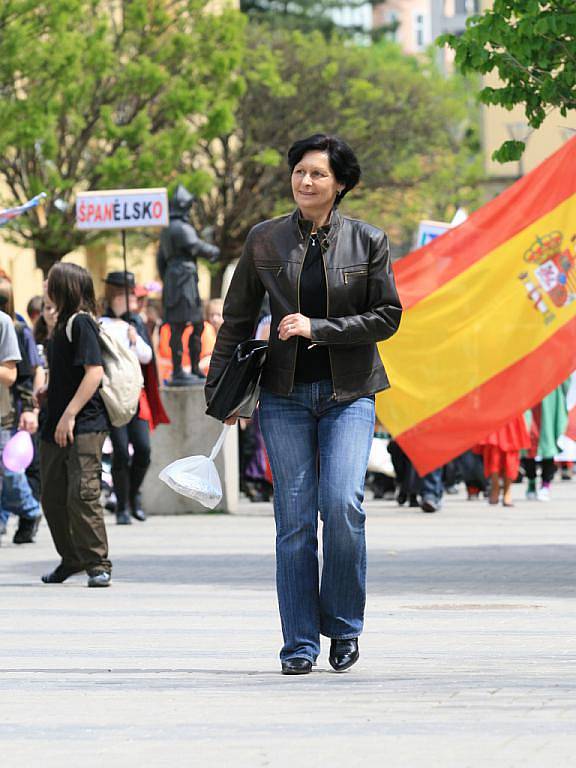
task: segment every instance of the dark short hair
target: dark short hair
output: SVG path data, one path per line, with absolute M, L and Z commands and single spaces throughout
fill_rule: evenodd
M 7 277 L 0 277 L 0 310 L 7 314 L 14 320 L 15 318 L 13 292 L 11 280 Z
M 61 328 L 66 325 L 69 318 L 78 311 L 84 311 L 96 315 L 96 305 L 93 281 L 89 272 L 80 266 L 70 263 L 57 262 L 51 268 L 48 275 L 47 291 L 48 295 L 56 307 L 58 314 L 57 326 Z
M 339 184 L 344 184 L 344 188 L 336 197 L 336 205 L 340 202 L 346 194 L 358 184 L 361 176 L 361 169 L 355 154 L 349 145 L 339 137 L 321 133 L 317 133 L 307 138 L 296 141 L 290 148 L 288 152 L 288 162 L 291 174 L 306 153 L 313 151 L 327 152 L 331 169 Z
M 43 300 L 42 296 L 37 295 L 32 297 L 29 301 L 27 305 L 27 313 L 30 318 L 34 315 L 39 315 L 42 310 Z

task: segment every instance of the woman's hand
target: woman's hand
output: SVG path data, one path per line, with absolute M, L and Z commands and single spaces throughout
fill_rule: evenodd
M 75 417 L 67 411 L 65 411 L 57 424 L 54 435 L 55 441 L 59 447 L 66 447 L 68 440 L 71 445 L 74 441 L 74 435 Z
M 285 316 L 281 321 L 278 327 L 279 340 L 285 341 L 294 336 L 301 336 L 308 339 L 311 339 L 311 323 L 310 319 L 301 314 L 298 313 Z

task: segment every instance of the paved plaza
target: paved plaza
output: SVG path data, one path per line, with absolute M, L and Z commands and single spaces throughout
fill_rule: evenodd
M 305 677 L 281 677 L 277 656 L 280 638 L 274 586 L 274 530 L 270 505 L 244 505 L 242 514 L 159 517 L 128 527 L 109 526 L 115 583 L 107 590 L 88 590 L 81 575 L 62 585 L 42 585 L 38 577 L 57 563 L 46 526 L 41 527 L 36 545 L 16 546 L 5 536 L 0 551 L 0 641 L 2 651 L 0 749 L 1 768 L 62 767 L 249 766 L 431 768 L 559 768 L 576 766 L 576 481 L 556 484 L 552 503 L 523 502 L 521 485 L 514 488 L 519 503 L 512 510 L 449 496 L 441 513 L 431 516 L 387 502 L 368 501 L 369 597 L 360 663 L 346 675 L 333 674 L 327 662 L 327 641 L 315 672 Z

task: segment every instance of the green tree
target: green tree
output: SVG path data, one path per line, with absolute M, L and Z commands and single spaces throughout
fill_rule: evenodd
M 400 252 L 410 250 L 418 219 L 450 216 L 459 204 L 474 206 L 478 199 L 479 153 L 475 113 L 470 109 L 469 89 L 461 78 L 448 81 L 438 76 L 432 67 L 402 53 L 395 45 L 384 43 L 368 47 L 351 45 L 341 38 L 325 39 L 319 32 L 308 36 L 299 32 L 276 31 L 266 35 L 254 25 L 247 30 L 248 40 L 245 68 L 246 87 L 235 114 L 237 129 L 205 137 L 198 145 L 189 171 L 206 174 L 206 193 L 196 206 L 200 221 L 217 221 L 217 240 L 223 249 L 224 263 L 238 256 L 248 229 L 257 221 L 290 210 L 293 205 L 285 156 L 292 141 L 318 131 L 340 134 L 357 151 L 363 170 L 362 185 L 344 200 L 342 209 L 387 228 Z
M 43 190 L 50 194 L 45 221 L 34 213 L 21 218 L 10 228 L 11 236 L 20 244 L 35 248 L 37 264 L 46 272 L 53 263 L 72 250 L 97 238 L 97 234 L 75 231 L 73 201 L 77 190 L 164 185 L 175 178 L 181 161 L 203 135 L 232 131 L 236 101 L 242 90 L 242 79 L 236 76 L 243 54 L 243 16 L 232 10 L 216 15 L 204 11 L 205 0 L 134 0 L 122 3 L 100 0 L 60 0 L 51 4 L 40 0 L 4 0 L 0 13 L 0 177 L 10 194 L 1 203 L 19 203 Z M 204 178 L 191 174 L 190 183 L 200 189 Z
M 464 73 L 487 73 L 495 71 L 502 82 L 501 88 L 485 87 L 480 91 L 480 100 L 486 105 L 498 105 L 509 110 L 519 104 L 523 105 L 528 124 L 537 129 L 550 111 L 557 108 L 563 116 L 576 107 L 576 5 L 573 0 L 494 0 L 493 7 L 481 14 L 468 19 L 466 31 L 459 37 L 451 34 L 440 36 L 438 45 L 448 45 L 456 51 L 456 66 Z M 519 159 L 525 148 L 524 141 L 506 141 L 492 156 L 501 162 Z

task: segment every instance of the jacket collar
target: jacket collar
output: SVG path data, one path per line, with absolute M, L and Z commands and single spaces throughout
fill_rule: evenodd
M 312 221 L 303 218 L 298 207 L 293 213 L 291 217 L 292 224 L 296 237 L 299 242 L 304 242 L 310 235 L 313 225 Z M 337 208 L 333 208 L 330 217 L 329 223 L 320 229 L 320 233 L 324 235 L 325 239 L 330 242 L 335 238 L 341 225 L 342 218 Z

